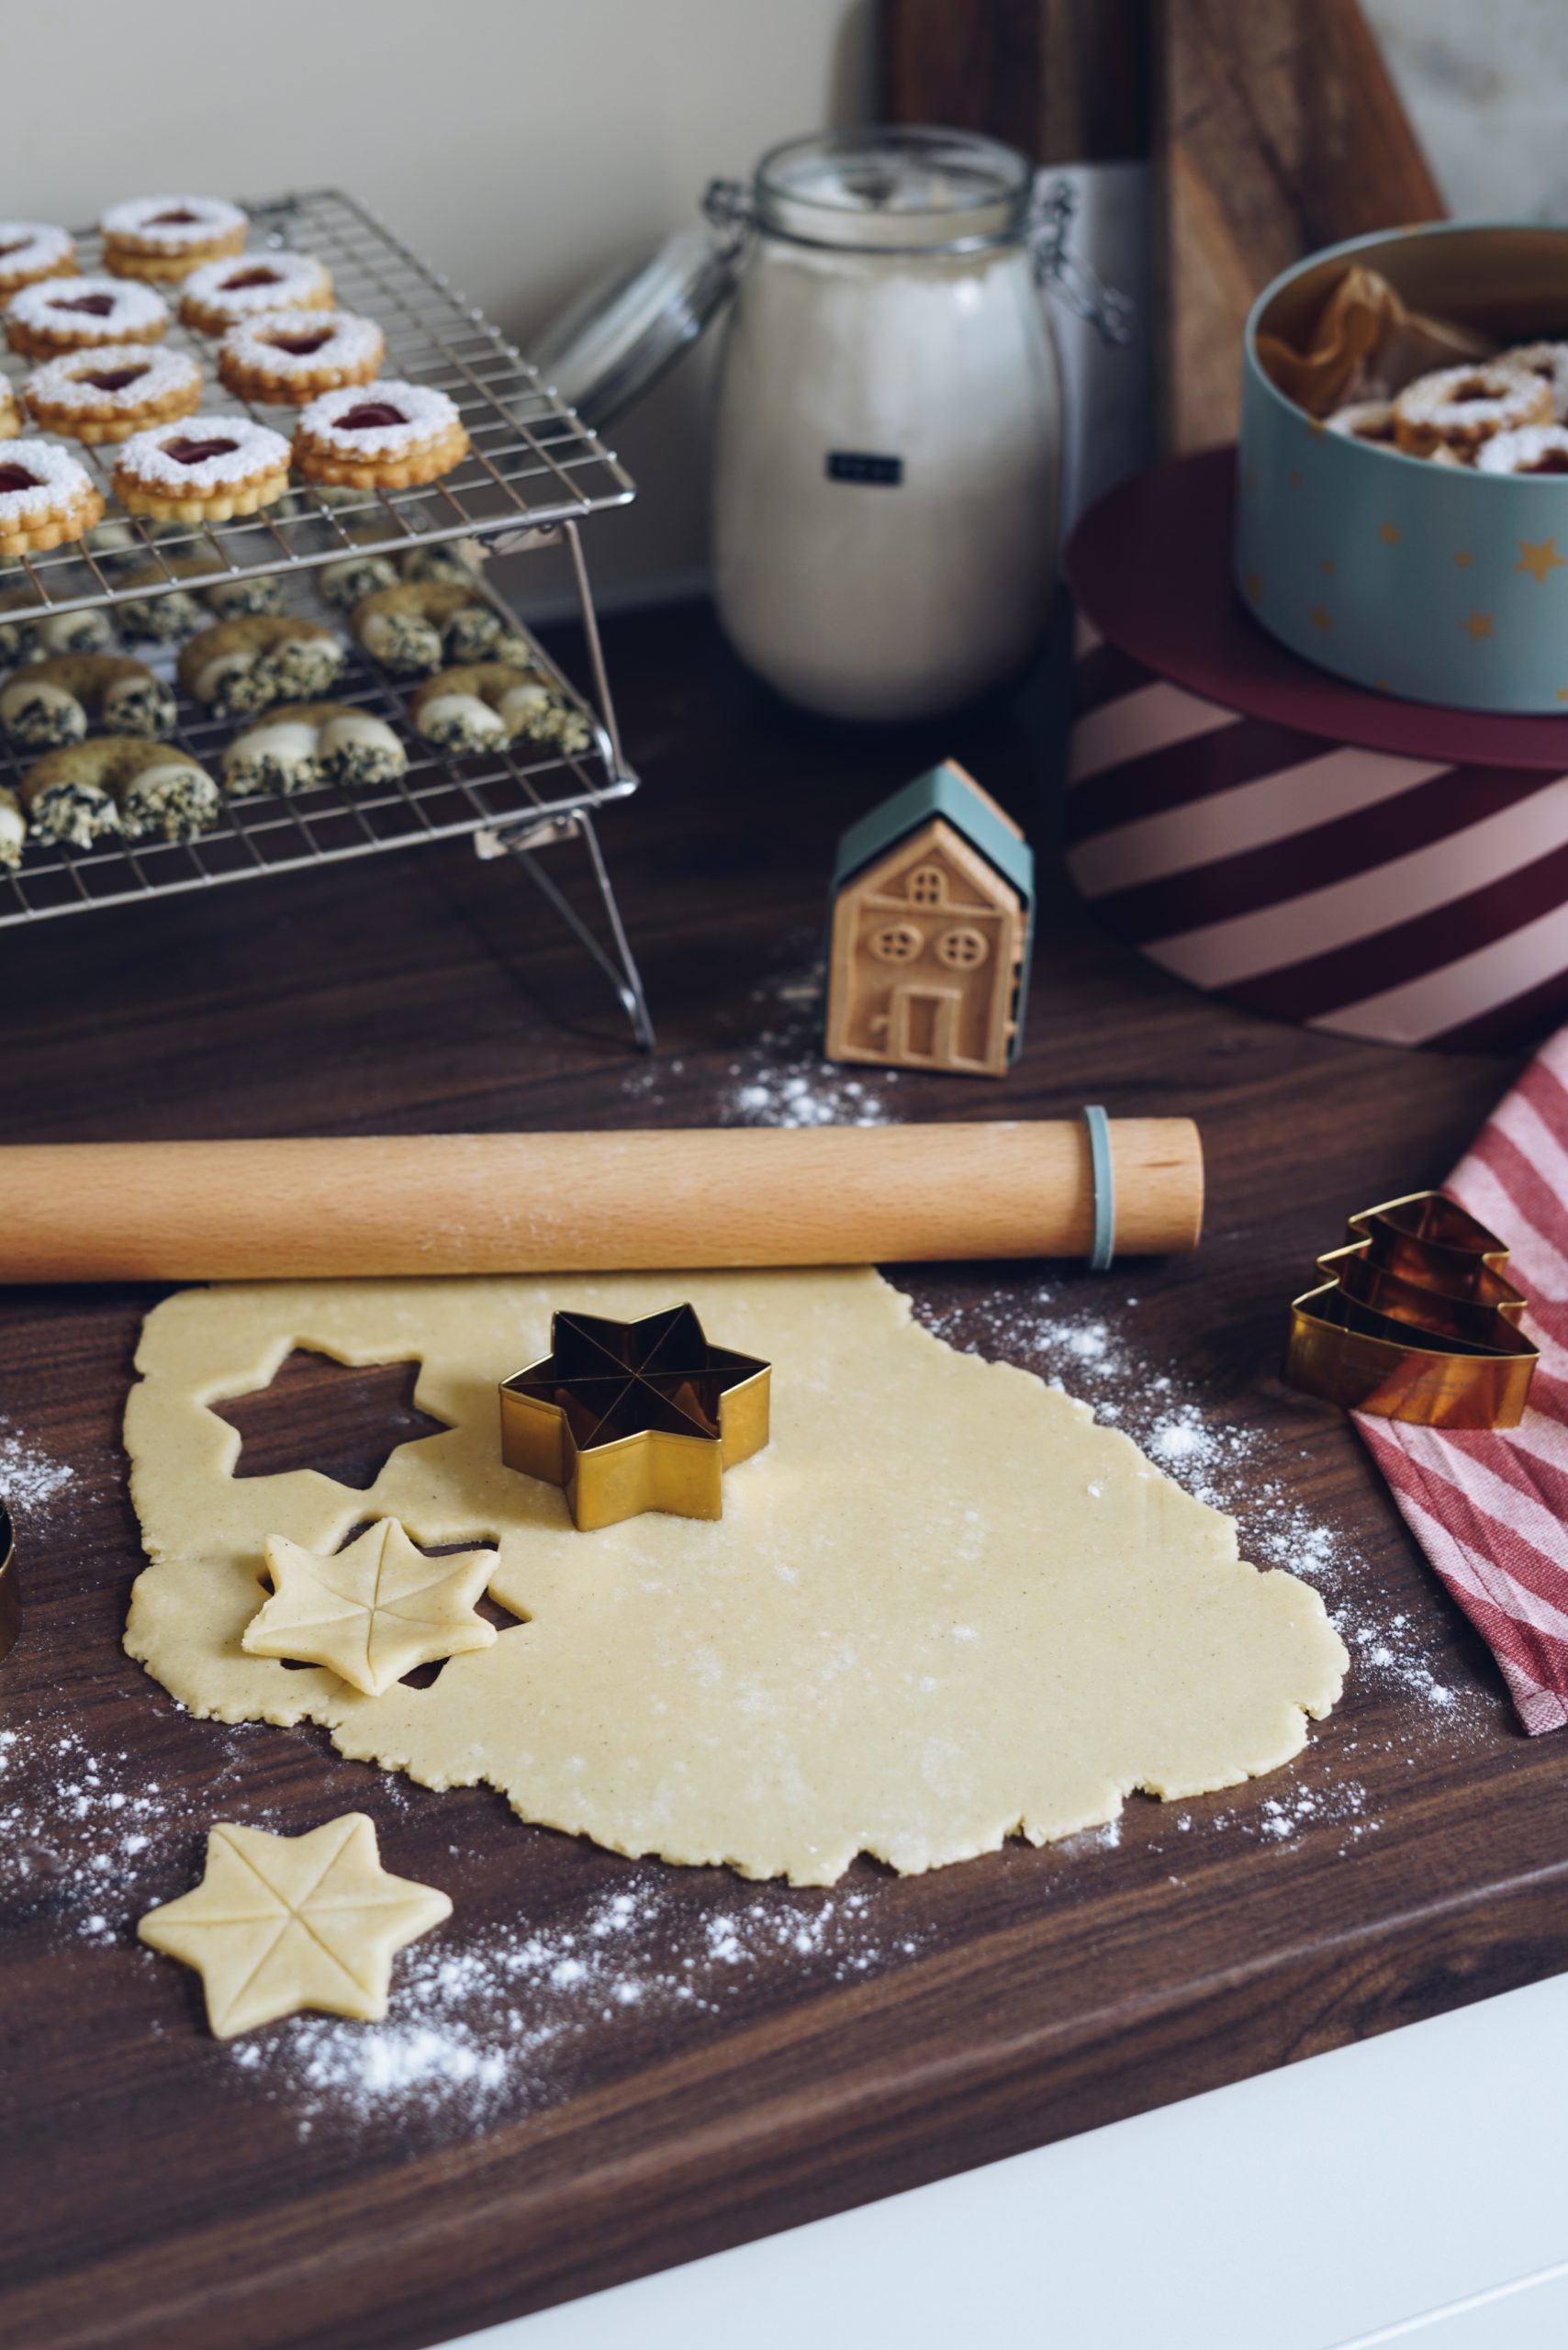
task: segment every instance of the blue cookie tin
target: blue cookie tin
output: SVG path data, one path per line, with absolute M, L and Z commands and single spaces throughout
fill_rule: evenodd
M 1568 336 L 1568 229 L 1517 224 L 1440 223 L 1359 238 L 1326 250 L 1279 275 L 1259 298 L 1245 327 L 1235 581 L 1256 617 L 1278 641 L 1318 667 L 1393 696 L 1477 711 L 1560 713 L 1568 709 L 1568 475 L 1500 476 L 1442 465 L 1332 432 L 1284 395 L 1263 372 L 1255 348 L 1259 330 L 1302 348 L 1320 310 L 1350 263 L 1381 272 L 1412 310 L 1453 319 L 1493 336 L 1499 345 Z

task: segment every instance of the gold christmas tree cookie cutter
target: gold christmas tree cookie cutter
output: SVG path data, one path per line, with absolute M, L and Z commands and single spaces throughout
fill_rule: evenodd
M 1486 1429 L 1516 1427 L 1522 1416 L 1540 1351 L 1517 1326 L 1528 1301 L 1502 1270 L 1510 1254 L 1505 1244 L 1466 1211 L 1435 1192 L 1403 1196 L 1350 1217 L 1347 1243 L 1316 1260 L 1327 1281 L 1293 1301 L 1284 1378 L 1300 1390 L 1378 1416 L 1451 1429 Z
M 508 1467 L 562 1487 L 578 1530 L 600 1529 L 649 1509 L 711 1520 L 722 1516 L 722 1472 L 767 1446 L 769 1435 L 770 1366 L 758 1359 L 710 1344 L 694 1309 L 687 1303 L 631 1323 L 565 1311 L 552 1317 L 551 1353 L 500 1383 L 501 1455 Z

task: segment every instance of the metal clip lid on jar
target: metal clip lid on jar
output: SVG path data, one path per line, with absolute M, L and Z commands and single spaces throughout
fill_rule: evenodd
M 608 423 L 645 393 L 702 333 L 734 294 L 747 238 L 754 230 L 823 250 L 963 255 L 1029 240 L 1039 281 L 1112 343 L 1124 342 L 1129 331 L 1128 306 L 1069 250 L 1075 196 L 1067 182 L 1032 172 L 1025 157 L 998 141 L 960 132 L 890 126 L 795 139 L 764 153 L 750 182 L 715 178 L 702 200 L 712 231 L 685 229 L 597 279 L 532 341 L 531 356 L 564 399 L 596 428 Z

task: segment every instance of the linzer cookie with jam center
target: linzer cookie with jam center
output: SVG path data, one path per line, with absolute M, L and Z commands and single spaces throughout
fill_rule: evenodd
M 128 284 L 106 275 L 61 275 L 29 284 L 11 299 L 4 315 L 9 346 L 28 358 L 44 361 L 72 351 L 120 344 L 157 342 L 165 333 L 170 317 L 165 302 L 151 287 Z
M 232 326 L 218 349 L 218 373 L 226 388 L 238 397 L 270 404 L 304 405 L 327 391 L 369 384 L 375 377 L 385 355 L 385 337 L 379 325 L 369 318 L 334 308 L 274 308 Z
M 75 270 L 75 249 L 73 238 L 63 228 L 33 222 L 0 221 L 0 298 L 5 298 L 35 281 L 68 274 Z
M 17 436 L 21 431 L 21 415 L 13 390 L 7 382 L 0 377 L 0 442 Z
M 442 391 L 394 379 L 380 379 L 361 386 L 352 386 L 322 395 L 302 411 L 294 440 L 294 463 L 300 475 L 309 480 L 364 489 L 409 487 L 422 485 L 453 469 L 468 452 L 469 437 L 454 401 Z
M 80 462 L 67 451 L 45 440 L 22 437 L 0 445 L 0 556 L 42 552 L 80 536 L 104 517 L 105 499 Z
M 332 303 L 332 281 L 327 267 L 313 255 L 282 250 L 263 254 L 243 254 L 205 263 L 192 271 L 185 284 L 180 301 L 180 319 L 185 326 L 206 334 L 219 335 L 246 318 L 282 308 L 326 310 Z
M 138 434 L 123 444 L 115 471 L 114 488 L 128 511 L 165 520 L 220 520 L 254 512 L 280 498 L 287 488 L 290 446 L 282 436 L 241 416 L 196 415 Z
M 118 276 L 156 281 L 182 281 L 199 264 L 243 252 L 248 232 L 246 214 L 224 199 L 185 196 L 136 198 L 113 205 L 101 218 L 104 267 Z
M 188 416 L 200 404 L 202 374 L 194 360 L 181 352 L 130 343 L 65 354 L 41 365 L 22 384 L 22 395 L 35 420 L 45 429 L 90 444 L 120 442 L 145 429 Z

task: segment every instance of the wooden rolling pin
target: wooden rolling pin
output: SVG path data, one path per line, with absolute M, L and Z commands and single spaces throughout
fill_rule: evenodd
M 1093 1191 L 1087 1129 L 1081 1121 L 789 1129 L 752 1128 L 22 1146 L 0 1147 L 0 1280 L 11 1282 L 387 1276 L 877 1262 L 1086 1255 L 1093 1234 Z M 1197 1244 L 1203 1211 L 1203 1161 L 1197 1128 L 1184 1118 L 1110 1121 L 1117 1252 L 1187 1251 Z

